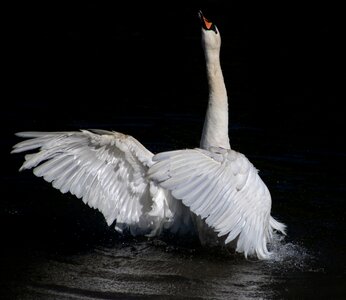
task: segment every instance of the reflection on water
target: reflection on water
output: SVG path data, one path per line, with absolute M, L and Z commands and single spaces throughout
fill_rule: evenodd
M 280 294 L 280 285 L 285 276 L 281 277 L 273 276 L 280 268 L 285 269 L 289 268 L 291 274 L 294 269 L 300 272 L 306 272 L 309 256 L 305 254 L 305 250 L 292 244 L 281 244 L 282 248 L 275 254 L 273 261 L 263 262 L 246 260 L 239 256 L 232 256 L 219 252 L 221 250 L 182 249 L 165 246 L 163 242 L 159 244 L 151 242 L 137 242 L 133 241 L 117 244 L 110 248 L 100 246 L 81 254 L 67 255 L 56 254 L 37 257 L 25 271 L 25 284 L 15 291 L 23 299 L 65 299 L 86 298 L 91 299 L 136 298 L 164 296 L 168 298 L 221 299 L 243 299 L 274 298 Z M 293 259 L 297 262 L 290 266 Z

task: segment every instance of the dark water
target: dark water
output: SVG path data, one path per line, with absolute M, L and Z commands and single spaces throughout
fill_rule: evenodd
M 345 281 L 345 239 L 344 220 L 346 150 L 344 133 L 345 119 L 343 79 L 343 53 L 338 36 L 338 17 L 327 18 L 328 8 L 315 6 L 313 15 L 311 8 L 277 7 L 280 14 L 272 14 L 264 7 L 247 8 L 220 0 L 216 6 L 207 1 L 200 4 L 172 5 L 169 10 L 159 6 L 160 15 L 144 5 L 119 8 L 115 5 L 16 7 L 14 19 L 9 28 L 7 83 L 8 92 L 1 110 L 1 153 L 2 157 L 0 217 L 0 299 L 234 299 L 342 299 L 346 298 Z M 207 95 L 198 25 L 192 17 L 199 8 L 209 11 L 210 18 L 216 18 L 223 33 L 222 63 L 230 100 L 230 135 L 232 148 L 245 154 L 256 167 L 271 192 L 273 200 L 272 214 L 288 226 L 288 236 L 283 240 L 278 237 L 271 246 L 274 253 L 273 259 L 266 262 L 253 261 L 214 249 L 203 249 L 193 241 L 131 239 L 119 236 L 112 228 L 108 228 L 102 216 L 70 195 L 63 195 L 29 172 L 17 173 L 23 157 L 19 155 L 9 155 L 12 145 L 18 141 L 12 133 L 27 130 L 77 130 L 81 128 L 97 128 L 120 131 L 134 136 L 153 152 L 198 146 L 202 128 Z
M 345 296 L 344 232 L 343 227 L 344 214 L 341 210 L 343 204 L 345 188 L 343 180 L 331 165 L 345 162 L 345 152 L 333 153 L 315 149 L 303 150 L 297 145 L 289 147 L 280 142 L 283 137 L 266 136 L 266 151 L 254 146 L 262 137 L 274 133 L 252 128 L 232 127 L 233 141 L 242 145 L 251 160 L 259 169 L 273 196 L 273 215 L 288 225 L 288 236 L 284 239 L 277 237 L 271 247 L 274 253 L 273 259 L 266 262 L 253 261 L 214 249 L 204 249 L 191 241 L 133 239 L 121 237 L 107 227 L 101 215 L 67 194 L 63 196 L 39 179 L 34 178 L 29 172 L 5 178 L 11 192 L 4 201 L 8 206 L 2 208 L 2 220 L 3 242 L 1 258 L 1 292 L 5 298 L 17 297 L 21 299 L 133 299 L 151 298 L 184 299 L 234 299 L 327 298 L 340 299 Z M 193 128 L 197 120 L 176 115 L 166 119 L 167 123 L 179 121 L 176 130 L 186 126 Z M 164 147 L 158 143 L 150 145 L 154 148 Z M 175 131 L 166 131 L 168 136 L 175 135 Z M 130 122 L 129 129 L 136 130 Z M 20 161 L 15 158 L 14 167 Z
M 15 282 L 8 282 L 11 294 L 26 299 L 73 299 L 77 298 L 104 299 L 139 299 L 143 298 L 196 299 L 256 299 L 260 298 L 273 299 L 286 296 L 333 297 L 342 295 L 341 285 L 342 281 L 337 275 L 330 279 L 325 272 L 311 265 L 311 259 L 303 248 L 290 244 L 281 247 L 274 261 L 262 263 L 227 257 L 225 253 L 207 252 L 198 253 L 198 250 L 174 249 L 145 242 L 118 243 L 112 247 L 102 247 L 98 246 L 89 251 L 71 255 L 64 255 L 58 254 L 35 257 L 24 269 Z M 314 285 L 324 285 L 327 280 L 334 283 L 325 288 L 314 289 Z M 330 291 L 331 286 L 337 290 Z

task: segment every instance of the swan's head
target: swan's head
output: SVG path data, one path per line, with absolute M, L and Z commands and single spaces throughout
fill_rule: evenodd
M 202 28 L 202 43 L 203 47 L 206 51 L 210 50 L 211 51 L 215 50 L 219 50 L 221 45 L 221 38 L 218 29 L 215 24 L 206 18 L 200 10 L 198 14 L 200 19 Z

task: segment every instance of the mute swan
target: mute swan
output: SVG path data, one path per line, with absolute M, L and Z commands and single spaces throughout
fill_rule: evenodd
M 118 231 L 128 230 L 134 235 L 159 236 L 164 230 L 181 235 L 196 231 L 202 236 L 206 227 L 225 245 L 233 244 L 237 252 L 256 256 L 261 260 L 271 257 L 267 247 L 275 230 L 285 233 L 285 225 L 271 217 L 271 196 L 266 186 L 257 173 L 255 168 L 244 155 L 231 149 L 228 136 L 228 100 L 219 58 L 221 39 L 218 28 L 200 13 L 202 45 L 204 49 L 209 90 L 209 102 L 201 139 L 200 148 L 164 152 L 154 155 L 133 137 L 118 132 L 101 130 L 82 130 L 78 132 L 19 132 L 17 136 L 30 139 L 15 144 L 11 153 L 18 153 L 36 149 L 38 152 L 26 155 L 21 170 L 34 168 L 33 173 L 49 182 L 63 193 L 69 192 L 81 199 L 91 207 L 99 210 L 104 216 L 109 226 L 113 224 Z M 196 216 L 199 220 L 199 224 L 195 222 Z

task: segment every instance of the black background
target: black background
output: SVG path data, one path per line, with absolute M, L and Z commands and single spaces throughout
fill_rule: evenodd
M 293 127 L 313 135 L 322 135 L 326 145 L 336 142 L 333 137 L 343 133 L 344 119 L 344 57 L 342 17 L 338 8 L 331 5 L 302 2 L 256 4 L 221 1 L 212 1 L 184 3 L 177 1 L 168 5 L 148 3 L 84 4 L 43 4 L 11 7 L 5 34 L 8 39 L 5 43 L 5 91 L 3 102 L 9 105 L 4 114 L 4 125 L 11 130 L 29 130 L 70 129 L 72 121 L 83 118 L 88 122 L 100 122 L 105 111 L 129 113 L 137 105 L 143 106 L 144 111 L 160 110 L 164 107 L 170 110 L 199 112 L 203 116 L 206 104 L 206 85 L 204 75 L 203 54 L 200 46 L 197 13 L 198 9 L 203 9 L 206 15 L 217 24 L 223 37 L 222 60 L 228 91 L 234 107 L 230 113 L 232 119 L 244 113 L 249 114 L 244 122 L 251 122 L 258 126 L 274 126 L 282 129 Z
M 77 4 L 18 4 L 7 7 L 2 39 L 3 85 L 1 110 L 2 192 L 0 228 L 2 238 L 9 246 L 7 251 L 18 251 L 18 245 L 40 243 L 58 248 L 85 238 L 89 242 L 104 236 L 108 229 L 101 216 L 78 201 L 71 201 L 72 196 L 62 196 L 42 180 L 34 177 L 30 172 L 17 173 L 22 161 L 22 156 L 9 154 L 13 145 L 20 140 L 13 135 L 18 131 L 77 130 L 83 128 L 99 128 L 124 132 L 133 135 L 152 151 L 198 146 L 208 95 L 206 83 L 203 53 L 200 43 L 200 25 L 196 14 L 199 9 L 218 26 L 222 36 L 221 62 L 230 100 L 230 129 L 237 126 L 247 126 L 261 129 L 263 139 L 258 139 L 259 152 L 268 153 L 273 150 L 266 146 L 266 140 L 271 139 L 271 145 L 280 143 L 282 147 L 305 149 L 308 156 L 310 150 L 324 152 L 323 171 L 326 177 L 332 173 L 335 178 L 345 178 L 345 161 L 337 158 L 345 155 L 345 57 L 343 17 L 341 8 L 325 3 L 297 1 L 252 4 L 238 1 L 175 1 L 168 4 L 117 1 L 112 4 L 89 3 Z M 241 140 L 231 140 L 232 147 L 244 149 Z
M 16 131 L 39 130 L 77 130 L 81 128 L 103 128 L 132 134 L 146 146 L 161 141 L 165 143 L 161 148 L 149 150 L 164 150 L 176 147 L 194 147 L 198 145 L 207 101 L 207 91 L 203 54 L 200 43 L 200 25 L 196 13 L 200 8 L 208 18 L 215 21 L 222 35 L 221 61 L 230 100 L 230 126 L 253 126 L 269 133 L 274 130 L 282 143 L 290 147 L 327 150 L 331 153 L 345 151 L 345 124 L 345 72 L 343 19 L 340 8 L 332 5 L 303 2 L 254 4 L 231 1 L 176 1 L 165 4 L 139 2 L 104 4 L 95 3 L 73 4 L 18 4 L 7 7 L 3 39 L 3 89 L 1 113 L 3 174 L 15 180 L 22 158 L 8 154 L 13 144 L 19 140 L 14 137 Z M 173 113 L 192 118 L 191 129 L 178 127 L 180 121 L 168 120 Z M 340 176 L 344 175 L 344 168 L 335 158 L 326 172 L 340 172 Z M 165 136 L 166 126 L 176 127 L 176 136 Z M 194 139 L 184 140 L 184 132 L 191 130 Z M 241 148 L 241 143 L 233 142 L 231 133 L 231 144 Z M 259 147 L 266 141 L 258 141 Z

